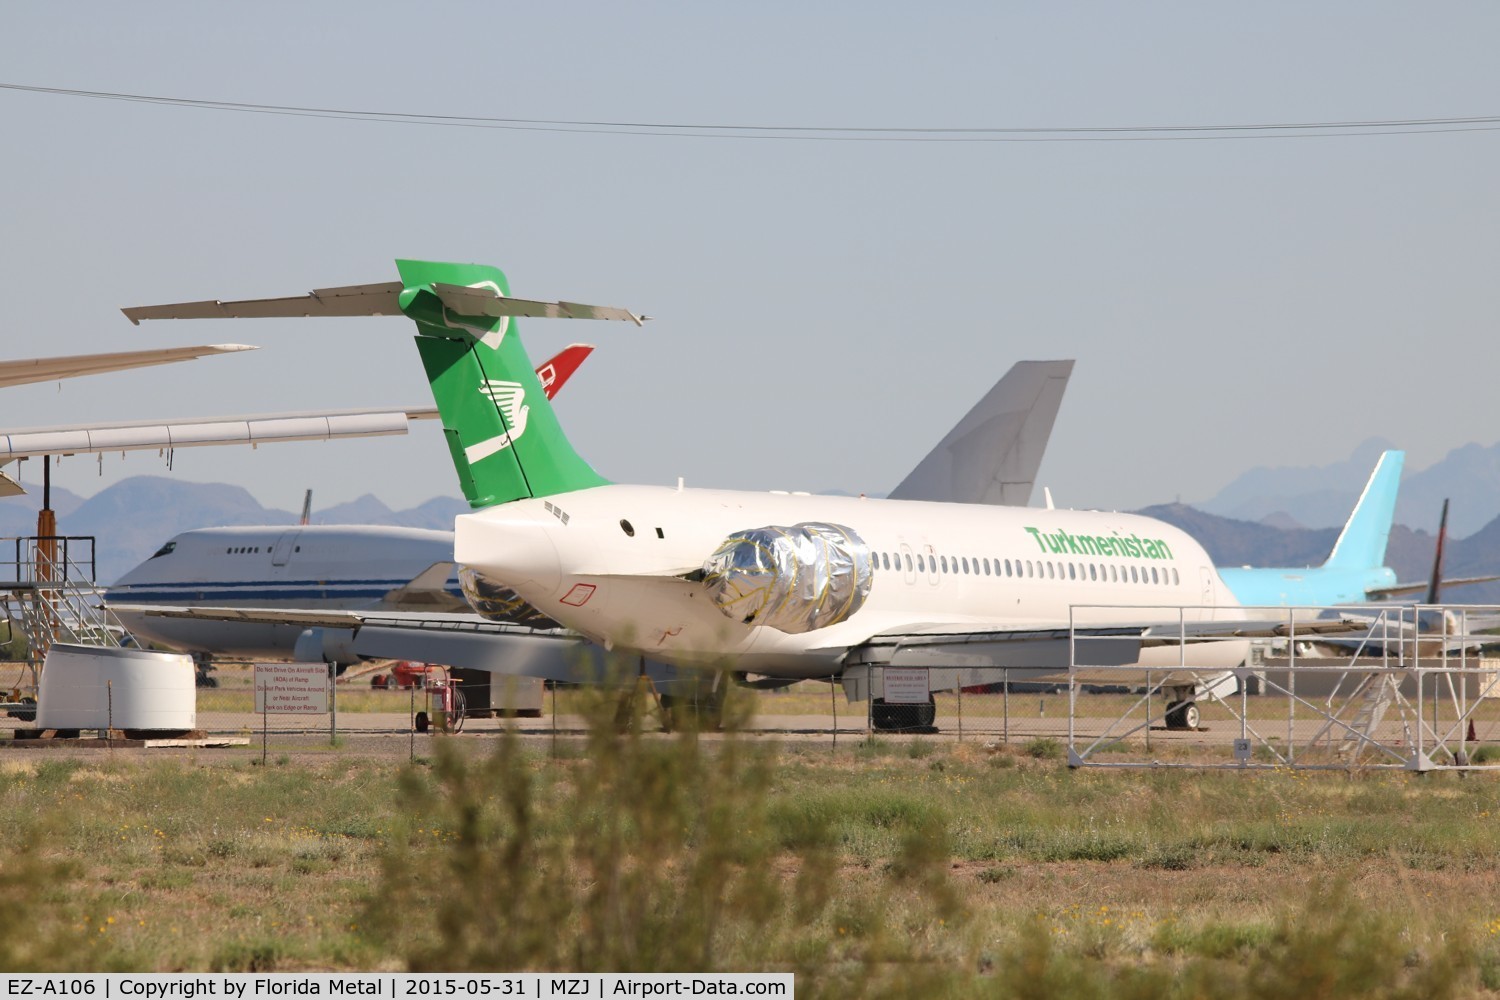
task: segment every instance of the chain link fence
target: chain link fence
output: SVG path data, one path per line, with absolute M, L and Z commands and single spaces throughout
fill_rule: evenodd
M 1248 656 L 1236 667 L 1193 668 L 1195 642 L 1156 646 L 1178 665 L 1089 664 L 1085 636 L 1070 637 L 1067 668 L 866 667 L 821 681 L 804 681 L 778 688 L 732 690 L 750 733 L 761 738 L 845 746 L 880 739 L 975 741 L 996 751 L 1006 748 L 1062 756 L 1074 767 L 1390 768 L 1423 771 L 1446 768 L 1500 767 L 1500 659 L 1483 655 L 1492 608 L 1363 608 L 1367 623 L 1357 640 L 1337 639 L 1291 614 L 1248 643 Z M 219 663 L 196 693 L 198 730 L 230 751 L 257 754 L 349 750 L 418 755 L 434 736 L 453 733 L 479 742 L 513 728 L 527 738 L 556 741 L 580 737 L 588 729 L 582 690 L 535 680 L 403 663 L 374 664 L 339 675 L 310 664 L 324 701 L 289 712 L 265 700 L 266 679 L 287 665 Z M 681 721 L 645 681 L 620 693 L 641 699 L 633 710 L 644 726 L 667 729 Z

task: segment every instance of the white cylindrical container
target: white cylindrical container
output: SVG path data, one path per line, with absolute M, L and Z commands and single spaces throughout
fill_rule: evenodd
M 37 725 L 41 729 L 115 729 L 183 731 L 196 729 L 195 669 L 189 655 L 130 648 L 98 647 L 55 643 L 48 651 L 39 683 Z

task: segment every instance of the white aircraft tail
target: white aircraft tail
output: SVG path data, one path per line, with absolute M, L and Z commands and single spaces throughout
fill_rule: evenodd
M 889 495 L 892 499 L 938 501 L 1024 506 L 1029 503 L 1036 478 L 1074 362 L 1070 360 L 1020 362 L 1013 366 Z

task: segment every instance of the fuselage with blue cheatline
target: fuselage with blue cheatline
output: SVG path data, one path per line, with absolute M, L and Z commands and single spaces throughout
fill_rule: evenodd
M 227 527 L 199 529 L 175 535 L 150 558 L 121 577 L 105 594 L 110 605 L 177 607 L 210 606 L 321 610 L 458 610 L 466 607 L 452 565 L 453 533 L 405 527 L 358 525 Z M 127 611 L 117 613 L 136 638 L 186 652 L 252 659 L 290 657 L 303 630 L 296 626 L 163 618 Z

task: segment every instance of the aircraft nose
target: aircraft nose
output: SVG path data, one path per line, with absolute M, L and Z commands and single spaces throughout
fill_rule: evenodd
M 550 594 L 561 585 L 560 556 L 546 528 L 532 521 L 481 521 L 476 518 L 460 518 L 456 524 L 455 557 L 460 564 L 477 568 L 491 581 L 522 591 Z

